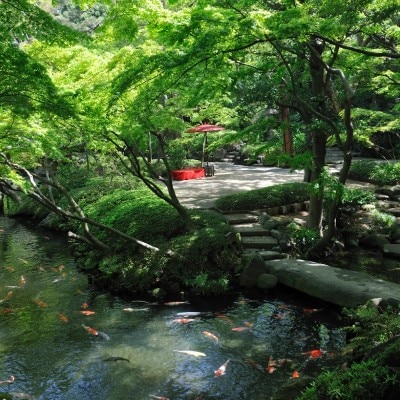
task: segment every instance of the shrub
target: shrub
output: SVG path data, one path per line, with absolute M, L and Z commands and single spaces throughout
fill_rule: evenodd
M 358 363 L 353 363 L 350 368 L 339 370 L 327 371 L 318 376 L 311 386 L 306 389 L 296 400 L 313 400 L 328 399 L 332 400 L 336 399 L 343 400 L 386 400 L 390 398 L 389 394 L 399 382 L 397 375 L 386 367 L 382 366 L 375 360 L 369 360 Z
M 220 197 L 216 202 L 216 207 L 223 211 L 254 210 L 291 204 L 308 200 L 310 194 L 308 184 L 303 182 L 294 182 L 292 183 L 286 183 L 255 190 Z
M 353 162 L 349 172 L 349 178 L 362 181 L 367 181 L 372 182 L 378 185 L 395 185 L 400 183 L 400 163 L 398 162 L 358 161 Z

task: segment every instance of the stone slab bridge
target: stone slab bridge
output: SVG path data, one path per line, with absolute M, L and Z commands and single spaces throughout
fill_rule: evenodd
M 320 299 L 339 306 L 350 307 L 356 307 L 363 304 L 372 299 L 380 299 L 376 302 L 382 301 L 391 304 L 400 304 L 400 285 L 377 278 L 375 278 L 365 273 L 342 269 L 319 263 L 298 259 L 288 259 L 281 259 L 265 261 L 268 273 L 276 275 L 279 283 Z

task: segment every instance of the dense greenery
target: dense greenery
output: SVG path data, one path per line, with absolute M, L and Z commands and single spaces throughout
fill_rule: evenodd
M 400 162 L 394 162 L 376 161 L 370 160 L 372 161 L 357 161 L 353 162 L 352 166 L 349 172 L 349 177 L 356 180 L 367 181 L 383 186 L 386 185 L 396 185 L 400 183 Z
M 298 183 L 291 183 L 276 185 L 260 189 L 220 197 L 216 202 L 216 207 L 222 211 L 258 210 L 292 204 L 306 201 L 309 197 L 309 184 L 300 182 Z

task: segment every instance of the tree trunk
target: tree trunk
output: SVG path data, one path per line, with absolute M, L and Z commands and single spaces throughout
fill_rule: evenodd
M 325 163 L 326 145 L 327 137 L 324 126 L 321 122 L 313 129 L 311 134 L 312 140 L 312 148 L 313 164 L 311 174 L 311 183 L 314 187 L 310 200 L 310 204 L 308 226 L 311 229 L 315 229 L 321 232 L 322 228 L 323 204 L 323 184 L 320 179 Z M 309 63 L 311 79 L 311 85 L 312 95 L 316 100 L 315 109 L 320 115 L 325 115 L 326 105 L 324 73 L 324 65 L 321 59 L 321 56 L 324 50 L 324 44 L 318 39 L 313 39 L 310 43 L 310 58 Z

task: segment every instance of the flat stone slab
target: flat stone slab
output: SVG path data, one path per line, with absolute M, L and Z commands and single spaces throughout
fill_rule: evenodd
M 262 227 L 261 225 L 257 224 L 242 224 L 238 225 L 234 225 L 233 228 L 236 232 L 240 233 L 243 236 L 266 236 L 270 234 L 270 231 Z
M 242 244 L 244 248 L 270 249 L 278 245 L 278 240 L 270 236 L 244 236 L 240 239 L 242 240 Z
M 327 265 L 299 259 L 283 259 L 279 260 L 271 260 L 265 262 L 269 273 L 276 275 L 279 283 L 290 287 L 312 296 L 340 306 L 351 307 L 356 307 L 363 304 L 369 300 L 375 298 L 381 298 L 384 300 L 392 299 L 400 303 L 400 285 L 373 277 L 367 274 L 333 267 Z
M 390 256 L 396 258 L 400 258 L 400 244 L 395 243 L 393 244 L 385 244 L 383 247 L 383 251 L 385 255 Z
M 240 214 L 226 214 L 225 217 L 227 220 L 228 224 L 232 225 L 249 223 L 254 222 L 258 222 L 258 216 L 257 216 L 253 214 L 242 213 Z

